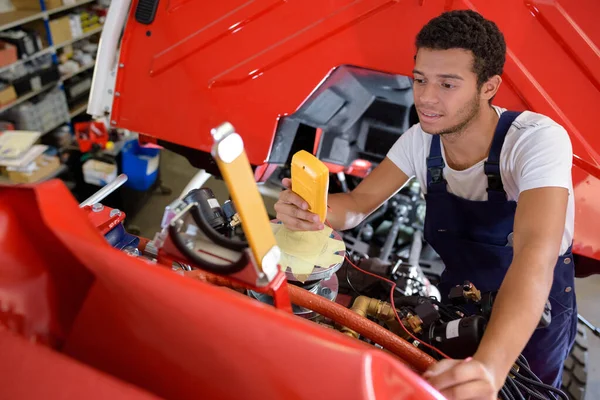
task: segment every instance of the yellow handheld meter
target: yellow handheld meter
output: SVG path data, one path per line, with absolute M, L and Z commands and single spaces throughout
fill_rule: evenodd
M 324 223 L 327 213 L 327 199 L 329 183 L 329 170 L 319 159 L 307 151 L 301 150 L 292 157 L 291 173 L 292 187 L 292 191 L 297 194 L 308 203 L 308 211 L 318 215 L 320 222 Z

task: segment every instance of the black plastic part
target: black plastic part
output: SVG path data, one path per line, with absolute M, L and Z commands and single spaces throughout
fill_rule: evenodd
M 159 0 L 139 0 L 135 13 L 135 18 L 137 22 L 148 25 L 151 24 L 154 20 L 158 6 Z
M 242 251 L 248 247 L 248 243 L 237 240 L 233 240 L 226 237 L 222 235 L 218 232 L 213 229 L 198 208 L 199 207 L 192 207 L 190 212 L 194 220 L 200 229 L 210 240 L 219 245 L 233 251 Z
M 391 147 L 402 133 L 418 120 L 415 116 L 412 89 L 412 82 L 410 78 L 357 67 L 344 65 L 336 68 L 299 108 L 294 114 L 280 119 L 269 158 L 269 163 L 287 164 L 295 151 L 303 150 L 313 151 L 316 128 L 320 128 L 322 132 L 317 148 L 317 157 L 323 161 L 346 166 L 357 159 L 364 159 L 377 164 L 381 162 Z
M 463 318 L 458 321 L 454 321 L 437 325 L 432 325 L 429 338 L 432 344 L 449 356 L 456 359 L 463 359 L 472 356 L 476 351 L 484 333 L 486 323 L 483 317 L 475 315 Z M 449 329 L 448 324 L 459 324 L 453 329 Z M 450 333 L 450 337 L 448 337 L 447 333 Z
M 169 234 L 176 248 L 189 260 L 194 264 L 209 272 L 224 275 L 229 275 L 241 271 L 249 262 L 246 252 L 242 253 L 239 259 L 232 263 L 224 265 L 212 263 L 200 257 L 197 253 L 190 250 L 183 242 L 176 228 L 172 224 L 169 227 Z
M 207 188 L 192 189 L 184 198 L 184 201 L 189 204 L 196 202 L 199 206 L 203 216 L 213 229 L 217 229 L 223 228 L 226 224 L 225 216 L 212 190 Z
M 452 304 L 457 305 L 465 304 L 466 303 L 466 299 L 464 298 L 463 291 L 463 287 L 461 286 L 456 286 L 451 288 L 448 297 Z
M 416 314 L 422 320 L 425 327 L 429 327 L 433 323 L 438 320 L 439 320 L 440 316 L 439 312 L 436 309 L 431 303 L 426 302 L 416 306 L 414 309 Z
M 226 219 L 229 221 L 236 214 L 236 210 L 232 202 L 228 200 L 223 203 L 222 207 L 221 207 Z

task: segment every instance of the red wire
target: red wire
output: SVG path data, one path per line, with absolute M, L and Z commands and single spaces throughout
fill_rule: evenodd
M 400 325 L 404 330 L 410 337 L 434 351 L 438 353 L 443 357 L 449 359 L 451 358 L 438 349 L 428 344 L 412 335 L 409 330 L 405 327 L 400 318 L 397 312 L 394 302 L 394 292 L 396 287 L 396 283 L 392 281 L 378 275 L 363 270 L 357 266 L 346 256 L 346 259 L 354 268 L 363 273 L 369 275 L 387 282 L 392 285 L 390 295 L 390 302 L 396 318 Z
M 383 277 L 366 271 L 356 266 L 346 255 L 345 258 L 354 268 L 363 273 L 374 277 L 384 281 L 391 284 L 390 299 L 390 303 L 393 310 L 396 318 L 400 325 L 408 335 L 418 342 L 421 343 L 430 349 L 436 352 L 445 358 L 450 359 L 452 358 L 448 356 L 441 351 L 434 347 L 417 338 L 413 335 L 410 332 L 404 325 L 401 320 L 398 314 L 395 306 L 394 297 L 394 292 L 396 287 L 396 283 Z M 325 224 L 333 230 L 326 218 Z M 328 209 L 332 209 L 328 205 Z

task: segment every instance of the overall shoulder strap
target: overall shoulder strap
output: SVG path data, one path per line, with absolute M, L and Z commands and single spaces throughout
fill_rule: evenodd
M 434 192 L 443 192 L 447 191 L 446 186 L 446 182 L 443 176 L 443 171 L 445 164 L 441 152 L 440 139 L 440 135 L 433 135 L 432 138 L 429 154 L 427 158 L 427 189 L 429 193 Z
M 488 159 L 484 164 L 484 171 L 487 176 L 488 182 L 488 186 L 487 190 L 488 194 L 488 200 L 505 200 L 507 199 L 501 178 L 499 162 L 502 148 L 507 132 L 514 121 L 520 114 L 520 112 L 514 111 L 506 111 L 501 114 L 495 131 Z

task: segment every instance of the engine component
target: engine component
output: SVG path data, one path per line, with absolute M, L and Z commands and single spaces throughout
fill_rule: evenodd
M 218 230 L 222 230 L 226 225 L 226 218 L 220 205 L 213 192 L 210 188 L 200 188 L 191 190 L 184 198 L 184 201 L 190 204 L 194 202 L 199 203 L 200 211 L 213 229 Z
M 309 308 L 322 315 L 333 320 L 338 323 L 349 328 L 370 339 L 404 360 L 410 360 L 410 364 L 419 372 L 423 372 L 436 362 L 431 356 L 419 350 L 411 344 L 395 335 L 379 325 L 367 319 L 361 317 L 352 311 L 341 305 L 330 301 L 293 285 L 287 285 L 292 303 L 304 307 Z
M 290 284 L 297 286 L 331 301 L 335 301 L 339 291 L 339 282 L 336 273 L 344 264 L 343 257 L 339 257 L 342 261 L 329 265 L 323 266 L 316 263 L 310 274 L 297 276 L 291 268 L 283 266 L 286 277 Z M 319 314 L 312 309 L 293 304 L 292 307 L 294 314 L 309 319 L 315 319 Z M 249 291 L 249 295 L 259 300 L 268 304 L 272 304 L 272 300 L 269 295 L 253 291 Z M 343 245 L 342 237 L 337 231 L 331 230 L 332 239 Z M 342 254 L 343 251 L 337 252 Z
M 475 352 L 483 336 L 486 324 L 485 320 L 482 316 L 475 315 L 451 321 L 447 323 L 435 324 L 430 327 L 429 334 L 429 342 L 434 345 L 448 355 L 453 358 L 461 359 L 472 356 Z

